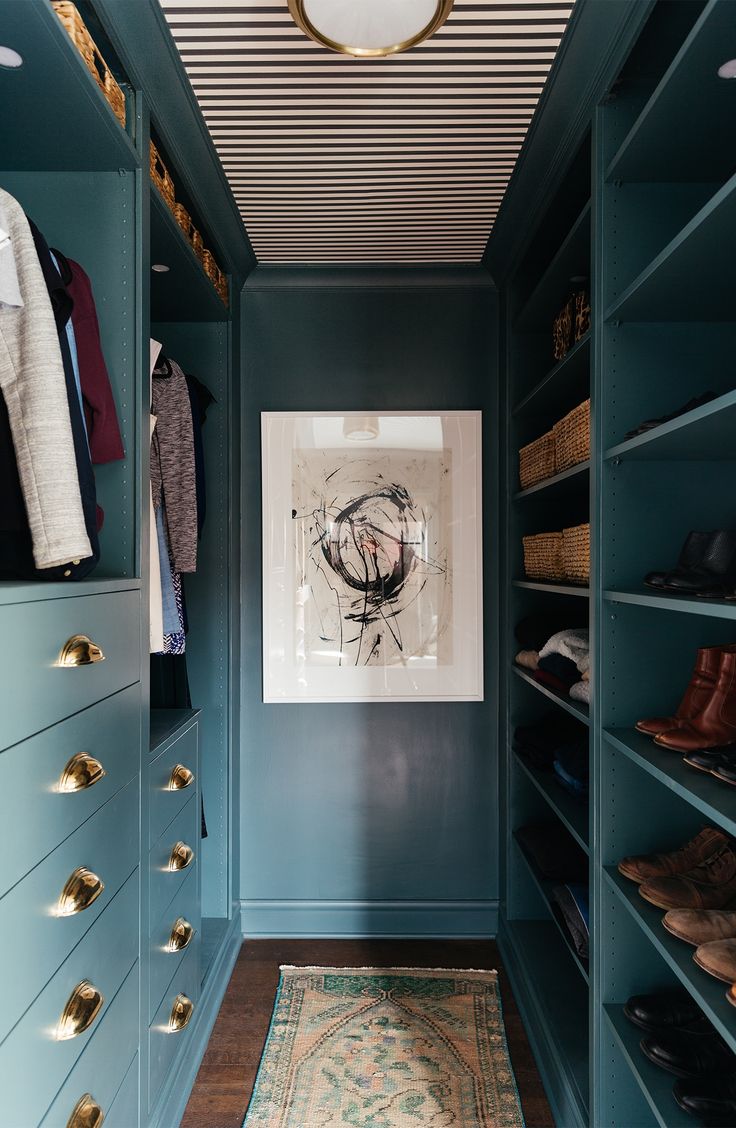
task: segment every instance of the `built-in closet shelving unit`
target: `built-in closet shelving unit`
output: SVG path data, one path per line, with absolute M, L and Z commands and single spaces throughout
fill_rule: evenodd
M 734 474 L 736 295 L 730 263 L 736 194 L 736 160 L 727 141 L 736 119 L 736 85 L 717 78 L 718 67 L 736 53 L 736 6 L 724 0 L 703 3 L 638 5 L 640 25 L 580 126 L 577 140 L 560 161 L 555 193 L 549 193 L 532 233 L 500 280 L 506 308 L 508 607 L 504 656 L 506 844 L 501 941 L 558 1123 L 634 1128 L 692 1123 L 673 1100 L 671 1079 L 639 1051 L 639 1035 L 622 1014 L 628 996 L 682 983 L 735 1051 L 736 1013 L 726 1000 L 724 985 L 696 967 L 691 948 L 664 931 L 658 911 L 616 869 L 620 857 L 675 847 L 708 822 L 733 834 L 736 824 L 732 791 L 634 730 L 638 717 L 672 714 L 688 682 L 698 647 L 736 640 L 735 604 L 656 593 L 642 583 L 647 572 L 673 566 L 689 530 L 732 527 Z M 552 707 L 573 710 L 513 666 L 515 623 L 531 610 L 561 606 L 589 608 L 593 664 L 591 709 L 576 714 L 590 730 L 591 798 L 585 811 L 544 775 L 519 762 L 511 750 L 512 731 Z M 592 916 L 590 973 L 577 961 L 548 916 L 545 885 L 531 869 L 513 835 L 518 826 L 531 820 L 557 819 L 588 852 Z M 522 576 L 521 537 L 581 516 L 587 506 L 591 522 L 591 577 L 589 590 L 526 581 Z M 592 399 L 591 462 L 527 491 L 518 491 L 518 450 L 586 396 Z M 563 301 L 570 274 L 586 274 L 592 279 L 592 331 L 555 365 L 549 363 L 552 320 Z M 647 419 L 664 416 L 708 390 L 715 399 L 627 441 L 625 433 Z

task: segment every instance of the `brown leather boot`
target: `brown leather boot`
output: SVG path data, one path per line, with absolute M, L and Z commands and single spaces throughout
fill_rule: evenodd
M 724 650 L 736 647 L 714 646 L 699 649 L 691 679 L 674 717 L 658 717 L 637 721 L 635 726 L 638 731 L 653 736 L 677 728 L 686 721 L 698 715 L 705 706 L 716 684 L 721 654 Z
M 722 909 L 736 901 L 736 853 L 730 845 L 726 845 L 717 853 L 687 873 L 673 876 L 657 878 L 639 885 L 639 893 L 643 898 L 659 908 L 667 910 L 678 908 L 701 909 Z
M 721 651 L 718 677 L 710 698 L 697 716 L 680 723 L 679 727 L 659 734 L 654 739 L 658 745 L 681 752 L 690 752 L 700 749 L 725 746 L 736 741 L 736 652 L 732 649 Z
M 725 832 L 718 828 L 706 827 L 682 846 L 673 851 L 643 855 L 627 856 L 618 863 L 618 869 L 621 874 L 633 881 L 640 883 L 650 881 L 654 879 L 688 872 L 701 864 L 728 845 L 730 840 Z

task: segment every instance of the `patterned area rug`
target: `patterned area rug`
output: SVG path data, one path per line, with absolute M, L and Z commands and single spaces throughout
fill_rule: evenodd
M 523 1128 L 524 1122 L 506 1043 L 496 972 L 411 969 L 296 968 L 283 966 L 271 1026 L 243 1128 L 517 1128 Z

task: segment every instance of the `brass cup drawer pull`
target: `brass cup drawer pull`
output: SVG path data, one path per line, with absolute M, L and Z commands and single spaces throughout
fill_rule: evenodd
M 58 665 L 62 667 L 76 667 L 104 661 L 105 657 L 100 647 L 95 644 L 87 635 L 77 634 L 69 638 L 63 647 L 59 656 Z
M 183 841 L 178 841 L 173 847 L 170 854 L 167 866 L 168 870 L 173 872 L 182 870 L 188 867 L 194 860 L 194 852 L 192 848 Z
M 103 778 L 106 774 L 105 770 L 100 762 L 88 753 L 80 752 L 70 758 L 61 775 L 58 786 L 59 793 L 72 793 L 91 788 Z
M 99 876 L 86 867 L 77 867 L 68 878 L 57 903 L 57 916 L 71 916 L 79 913 L 90 907 L 104 891 L 105 885 Z
M 104 1121 L 105 1115 L 101 1107 L 94 1099 L 90 1093 L 86 1093 L 80 1099 L 75 1106 L 67 1122 L 66 1128 L 101 1128 Z
M 176 764 L 172 770 L 166 789 L 172 791 L 177 791 L 182 790 L 192 785 L 195 778 L 194 773 L 183 764 Z
M 165 950 L 169 953 L 175 953 L 180 952 L 187 948 L 191 942 L 194 936 L 196 931 L 190 922 L 180 916 L 175 922 L 172 928 Z
M 68 1040 L 81 1034 L 89 1028 L 95 1020 L 104 1003 L 104 999 L 100 991 L 89 981 L 83 980 L 76 987 L 69 998 L 59 1021 L 56 1032 L 56 1040 Z
M 194 1010 L 194 1004 L 185 994 L 178 994 L 171 1009 L 167 1030 L 168 1033 L 177 1033 L 181 1031 L 188 1025 Z

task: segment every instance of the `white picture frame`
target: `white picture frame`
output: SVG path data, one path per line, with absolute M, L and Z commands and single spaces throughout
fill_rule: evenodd
M 263 699 L 265 703 L 388 701 L 483 701 L 481 411 L 421 411 L 409 412 L 262 412 L 263 652 Z

